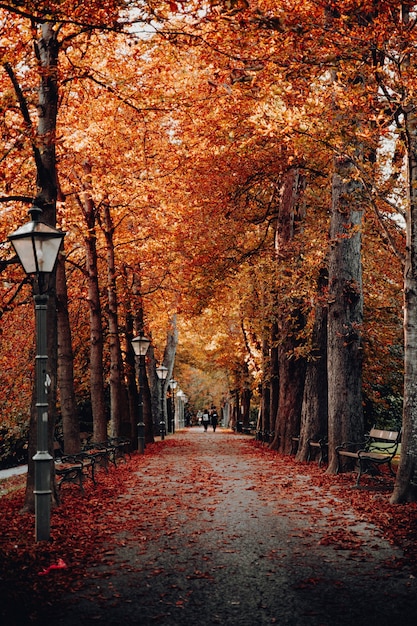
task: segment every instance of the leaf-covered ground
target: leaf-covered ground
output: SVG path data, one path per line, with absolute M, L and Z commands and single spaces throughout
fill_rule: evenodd
M 364 477 L 361 489 L 353 488 L 355 477 L 350 473 L 329 477 L 315 463 L 299 464 L 292 457 L 280 456 L 249 438 L 224 431 L 206 434 L 195 428 L 147 447 L 144 456 L 136 455 L 107 474 L 101 469 L 97 488 L 87 485 L 84 498 L 73 484 L 63 486 L 63 504 L 53 511 L 51 523 L 52 543 L 34 543 L 34 516 L 20 513 L 23 501 L 22 477 L 15 477 L 0 485 L 1 501 L 0 534 L 0 623 L 5 626 L 45 622 L 66 626 L 99 623 L 108 624 L 225 625 L 284 624 L 329 626 L 347 624 L 390 624 L 394 618 L 404 626 L 415 623 L 417 612 L 417 505 L 391 506 L 389 502 L 393 479 Z

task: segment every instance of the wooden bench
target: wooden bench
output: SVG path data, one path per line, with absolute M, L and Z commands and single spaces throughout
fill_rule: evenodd
M 328 443 L 326 437 L 319 437 L 317 438 L 313 438 L 308 440 L 308 454 L 307 461 L 313 460 L 311 459 L 315 457 L 319 451 L 318 459 L 318 463 L 319 467 L 328 460 Z
M 401 435 L 401 431 L 382 430 L 372 427 L 365 441 L 358 443 L 346 442 L 336 447 L 337 461 L 337 473 L 342 470 L 343 459 L 349 459 L 355 462 L 358 467 L 358 473 L 356 482 L 356 486 L 359 486 L 361 476 L 365 472 L 370 470 L 379 473 L 379 467 L 383 465 L 387 465 L 392 476 L 395 476 L 392 466 L 392 462 L 397 453 Z
M 295 435 L 291 437 L 291 448 L 290 453 L 291 455 L 295 455 L 297 453 L 299 445 L 300 439 L 300 435 Z
M 116 463 L 117 458 L 120 458 L 126 462 L 126 456 L 128 456 L 130 460 L 131 458 L 130 450 L 131 446 L 131 439 L 124 437 L 111 437 L 107 442 L 108 446 L 113 449 L 114 462 Z
M 82 447 L 84 452 L 94 457 L 97 464 L 102 465 L 107 473 L 110 462 L 117 468 L 117 461 L 120 457 L 126 462 L 126 455 L 130 456 L 129 448 L 131 444 L 130 439 L 120 437 L 118 438 L 111 438 L 103 442 L 95 443 L 96 442 L 91 442 Z
M 84 488 L 83 482 L 85 478 L 91 479 L 94 485 L 96 484 L 95 471 L 95 459 L 92 457 L 82 452 L 77 454 L 69 455 L 65 455 L 62 451 L 59 442 L 54 442 L 55 468 L 55 473 L 57 477 L 57 483 L 59 493 L 63 484 L 67 482 L 77 484 L 83 494 Z
M 63 484 L 67 482 L 77 484 L 81 491 L 84 495 L 84 487 L 83 483 L 85 478 L 91 479 L 95 486 L 96 483 L 94 471 L 94 459 L 86 457 L 81 454 L 77 455 L 63 455 L 55 460 L 55 473 L 58 478 L 57 483 L 59 493 L 60 492 Z

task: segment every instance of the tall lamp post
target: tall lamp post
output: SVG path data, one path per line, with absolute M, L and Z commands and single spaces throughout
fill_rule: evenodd
M 137 425 L 138 443 L 138 454 L 144 454 L 145 446 L 145 426 L 143 416 L 143 392 L 144 382 L 145 358 L 148 348 L 151 343 L 149 339 L 145 337 L 143 331 L 140 331 L 138 336 L 134 338 L 131 342 L 134 352 L 138 360 L 139 387 L 138 396 L 139 420 Z
M 158 367 L 157 366 L 156 371 L 158 378 L 161 382 L 161 398 L 160 421 L 160 435 L 162 440 L 164 439 L 166 431 L 166 425 L 164 417 L 164 383 L 168 375 L 168 368 L 162 365 Z
M 47 369 L 47 310 L 48 296 L 45 276 L 53 272 L 59 252 L 65 233 L 54 228 L 40 221 L 41 209 L 34 205 L 29 211 L 31 221 L 22 226 L 8 236 L 23 268 L 28 275 L 35 275 L 37 280 L 34 286 L 34 294 L 36 329 L 36 386 L 37 432 L 36 453 L 33 458 L 35 467 L 35 531 L 36 541 L 50 540 L 51 485 L 51 463 L 53 459 L 48 450 L 48 393 L 51 382 Z
M 175 397 L 174 399 L 175 392 L 175 388 L 176 390 L 178 384 L 176 380 L 172 378 L 169 382 L 170 389 L 171 393 L 170 392 L 171 404 L 171 425 L 170 432 L 173 433 L 175 432 Z

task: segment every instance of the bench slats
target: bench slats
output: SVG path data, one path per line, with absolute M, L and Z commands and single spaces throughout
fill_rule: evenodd
M 359 443 L 346 442 L 336 447 L 336 452 L 338 461 L 337 472 L 341 471 L 342 463 L 342 458 L 356 459 L 358 463 L 358 472 L 356 485 L 359 486 L 361 476 L 371 465 L 377 472 L 379 465 L 387 464 L 391 475 L 395 475 L 391 465 L 393 460 L 397 453 L 400 443 L 401 431 L 392 431 L 372 428 L 365 442 Z

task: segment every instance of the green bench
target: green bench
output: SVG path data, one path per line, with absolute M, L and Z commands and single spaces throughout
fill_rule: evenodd
M 346 460 L 350 460 L 357 465 L 358 471 L 356 486 L 359 486 L 360 480 L 363 473 L 370 470 L 379 473 L 379 467 L 386 464 L 392 476 L 395 476 L 392 466 L 392 461 L 397 454 L 400 443 L 401 431 L 384 430 L 372 428 L 364 441 L 359 443 L 351 442 L 345 442 L 336 447 L 337 461 L 337 474 L 341 471 Z

